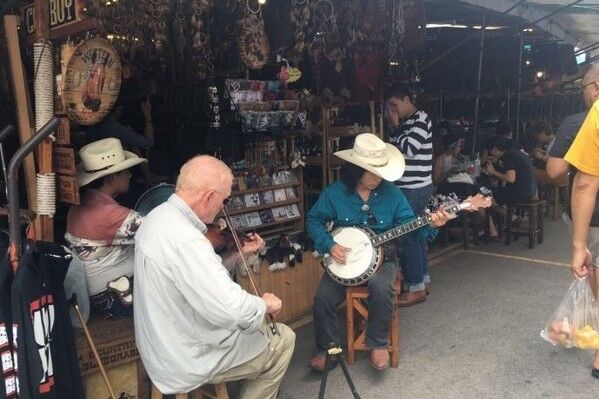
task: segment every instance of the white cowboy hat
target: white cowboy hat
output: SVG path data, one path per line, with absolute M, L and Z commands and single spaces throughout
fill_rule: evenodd
M 147 162 L 146 159 L 139 157 L 133 153 L 123 150 L 120 140 L 113 138 L 107 138 L 88 144 L 80 149 L 79 154 L 81 161 L 77 167 L 77 177 L 80 188 L 86 185 L 93 181 L 105 176 L 128 169 L 143 162 Z
M 405 169 L 405 160 L 399 149 L 392 145 L 384 142 L 374 134 L 367 133 L 357 135 L 354 142 L 353 149 L 340 151 L 334 153 L 337 157 L 354 164 L 388 181 L 395 181 L 401 178 Z

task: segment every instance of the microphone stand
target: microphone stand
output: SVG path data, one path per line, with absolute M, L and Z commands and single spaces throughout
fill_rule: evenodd
M 325 365 L 321 382 L 318 399 L 324 399 L 324 398 L 330 365 L 334 362 L 338 362 L 341 366 L 343 372 L 347 383 L 353 395 L 354 399 L 361 399 L 357 391 L 349 372 L 343 356 L 338 356 L 343 353 L 340 346 L 334 342 L 331 342 L 327 351 Z

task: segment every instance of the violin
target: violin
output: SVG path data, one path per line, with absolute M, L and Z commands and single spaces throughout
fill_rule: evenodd
M 236 250 L 236 247 L 232 232 L 224 220 L 221 218 L 215 222 L 207 225 L 207 231 L 205 235 L 211 243 L 216 253 L 220 255 Z M 243 242 L 251 241 L 250 235 L 236 230 L 235 232 L 243 244 Z

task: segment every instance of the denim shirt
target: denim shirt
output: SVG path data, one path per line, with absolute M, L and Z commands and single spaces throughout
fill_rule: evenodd
M 376 233 L 382 233 L 392 228 L 410 221 L 415 218 L 413 211 L 401 190 L 393 184 L 383 180 L 379 186 L 371 192 L 368 202 L 369 212 L 362 211 L 364 202 L 355 190 L 349 191 L 345 183 L 338 181 L 326 188 L 320 195 L 317 201 L 307 215 L 307 230 L 315 244 L 315 249 L 322 254 L 328 253 L 334 244 L 333 238 L 327 230 L 326 223 L 333 221 L 336 227 L 343 226 L 361 226 L 368 227 Z M 428 225 L 416 231 L 423 239 L 433 240 L 436 236 L 438 231 Z M 370 217 L 371 212 L 374 218 Z
M 208 382 L 217 374 L 253 359 L 267 348 L 268 339 L 260 330 L 267 307 L 262 299 L 245 291 L 231 279 L 221 260 L 204 234 L 206 227 L 186 203 L 174 193 L 168 201 L 160 205 L 149 213 L 135 236 L 134 322 L 137 346 L 145 368 L 150 378 L 159 390 L 165 394 L 188 392 Z

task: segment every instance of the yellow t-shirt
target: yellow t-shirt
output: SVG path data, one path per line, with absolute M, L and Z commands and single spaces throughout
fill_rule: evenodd
M 581 171 L 588 174 L 599 177 L 599 99 L 593 105 L 564 159 L 576 168 Z

